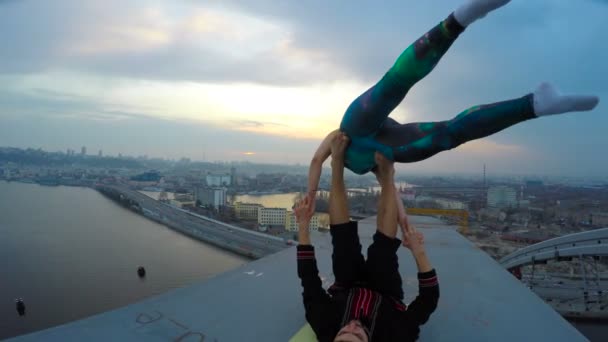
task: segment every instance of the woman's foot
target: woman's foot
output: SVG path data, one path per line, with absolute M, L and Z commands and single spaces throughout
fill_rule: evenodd
M 596 96 L 572 95 L 562 95 L 554 86 L 549 83 L 544 82 L 537 88 L 533 94 L 533 100 L 534 112 L 537 117 L 548 115 L 560 114 L 569 112 L 582 111 L 589 111 L 595 108 L 599 102 L 599 98 Z
M 379 152 L 375 152 L 375 161 L 377 166 L 374 171 L 377 179 L 381 186 L 385 186 L 385 185 L 393 183 L 394 171 L 394 162 L 389 160 L 383 155 Z
M 344 159 L 345 151 L 349 144 L 349 138 L 344 133 L 340 132 L 340 133 L 335 135 L 332 140 L 330 147 L 332 159 L 332 163 L 338 163 L 344 165 Z
M 464 27 L 468 26 L 476 20 L 482 18 L 490 12 L 496 9 L 505 5 L 511 1 L 509 0 L 469 0 L 464 4 L 462 5 L 454 11 L 454 16 L 457 21 Z

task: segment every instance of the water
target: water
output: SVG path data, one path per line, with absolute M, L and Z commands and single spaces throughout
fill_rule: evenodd
M 8 183 L 0 181 L 0 339 L 18 335 L 65 323 L 119 307 L 193 283 L 234 268 L 246 262 L 246 259 L 191 239 L 122 208 L 91 189 L 66 187 L 45 187 L 32 184 Z M 19 317 L 16 312 L 14 298 L 23 297 L 27 307 L 26 317 Z M 143 265 L 148 272 L 143 282 L 136 276 L 138 265 Z
M 239 195 L 235 196 L 234 202 L 253 203 L 260 204 L 268 208 L 284 208 L 290 210 L 294 204 L 296 199 L 299 194 L 297 193 L 286 193 L 282 194 L 262 195 Z
M 260 204 L 268 208 L 285 208 L 291 211 L 291 209 L 299 195 L 299 193 L 296 192 L 292 193 L 277 194 L 263 195 L 238 195 L 234 196 L 234 202 L 253 203 Z M 394 184 L 399 188 L 408 188 L 413 186 L 411 184 L 404 182 L 398 182 Z M 364 192 L 368 189 L 348 189 L 351 191 L 357 191 Z M 374 191 L 380 191 L 380 186 L 375 186 L 371 188 Z M 157 196 L 153 193 L 147 194 L 152 197 Z M 323 191 L 323 195 L 328 196 L 328 192 Z

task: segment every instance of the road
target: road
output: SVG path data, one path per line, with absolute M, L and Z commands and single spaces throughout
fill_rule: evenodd
M 165 204 L 136 191 L 131 190 L 124 186 L 110 185 L 104 185 L 103 187 L 120 193 L 138 203 L 143 215 L 182 233 L 222 248 L 227 249 L 242 255 L 257 259 L 284 249 L 289 246 L 286 240 L 227 224 Z
M 530 280 L 529 277 L 524 276 L 523 280 L 538 296 L 542 298 L 555 309 L 566 316 L 585 316 L 591 318 L 608 318 L 608 281 L 604 280 L 597 281 L 589 281 L 586 287 L 587 294 L 585 298 L 585 285 L 583 280 L 571 279 L 563 277 L 549 276 L 541 278 Z

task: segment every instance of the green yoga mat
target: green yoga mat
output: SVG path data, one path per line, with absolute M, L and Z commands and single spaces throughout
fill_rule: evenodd
M 316 336 L 309 324 L 307 324 L 301 328 L 289 341 L 290 342 L 317 342 Z

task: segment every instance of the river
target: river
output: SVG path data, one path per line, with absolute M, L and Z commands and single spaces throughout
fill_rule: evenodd
M 71 187 L 47 187 L 31 184 L 0 182 L 0 340 L 6 338 L 54 326 L 133 303 L 149 297 L 208 278 L 246 263 L 247 259 L 189 238 L 122 208 L 92 189 Z M 19 317 L 15 308 L 15 298 L 23 298 L 27 307 L 26 316 Z M 136 271 L 140 264 L 146 268 L 147 274 L 143 281 L 138 278 Z

